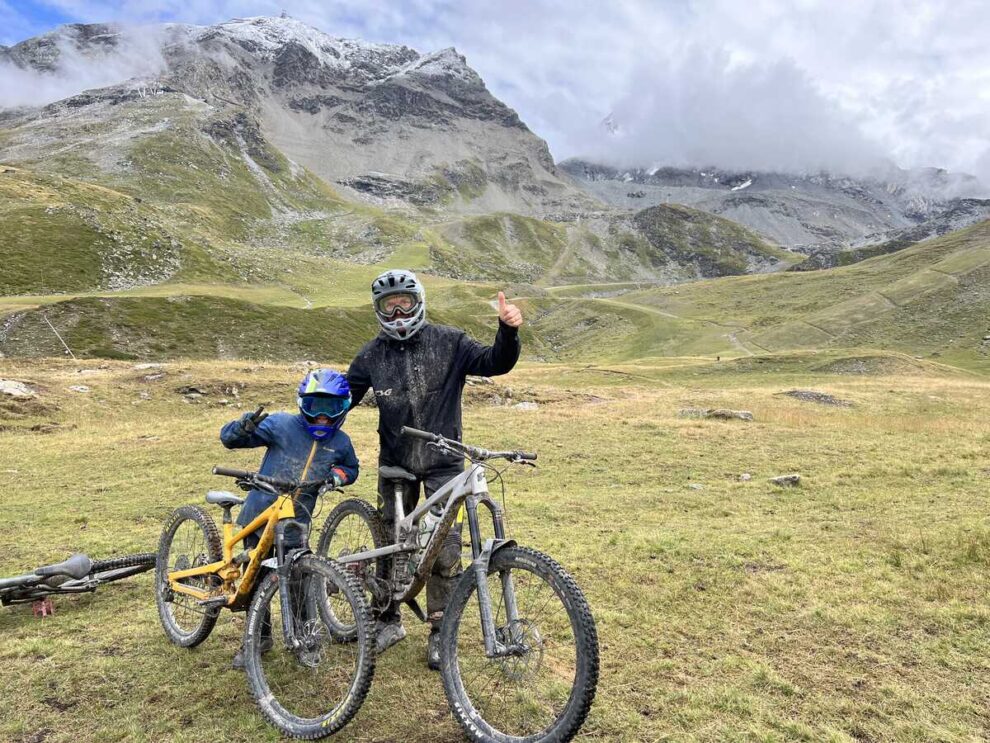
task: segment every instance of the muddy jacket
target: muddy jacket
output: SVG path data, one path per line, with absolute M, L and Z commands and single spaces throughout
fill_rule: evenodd
M 402 341 L 392 339 L 382 333 L 363 347 L 350 365 L 347 375 L 355 407 L 369 389 L 373 388 L 379 412 L 380 464 L 402 467 L 422 477 L 431 471 L 460 469 L 463 463 L 456 458 L 444 456 L 425 446 L 425 442 L 400 436 L 401 426 L 409 426 L 460 440 L 462 435 L 461 397 L 466 375 L 495 376 L 512 370 L 520 354 L 520 343 L 516 329 L 500 322 L 494 345 L 484 347 L 461 330 L 448 326 L 427 324 L 412 338 Z
M 315 442 L 308 432 L 305 420 L 301 414 L 278 412 L 270 415 L 261 422 L 253 433 L 245 432 L 241 419 L 229 422 L 221 429 L 220 438 L 226 448 L 268 447 L 259 469 L 260 474 L 281 479 L 301 479 L 306 462 Z M 305 480 L 326 479 L 336 473 L 346 485 L 357 479 L 359 470 L 358 461 L 349 438 L 342 430 L 337 430 L 333 435 L 316 443 L 316 451 Z M 275 501 L 276 496 L 257 490 L 251 490 L 238 514 L 237 523 L 244 527 Z M 302 493 L 297 497 L 296 519 L 309 523 L 316 499 L 316 493 Z

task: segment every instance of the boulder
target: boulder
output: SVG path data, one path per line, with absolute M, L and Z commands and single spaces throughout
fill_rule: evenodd
M 752 413 L 744 410 L 738 411 L 726 409 L 716 409 L 708 411 L 705 417 L 709 418 L 726 420 L 735 419 L 747 421 L 753 421 L 754 417 Z
M 514 409 L 523 410 L 534 410 L 538 409 L 539 405 L 534 402 L 530 402 L 526 401 L 517 403 L 512 406 Z
M 0 393 L 18 399 L 27 399 L 34 398 L 38 395 L 26 384 L 17 380 L 0 379 Z
M 87 393 L 90 391 L 90 387 L 85 385 L 73 385 L 68 388 L 71 391 L 79 393 Z
M 813 390 L 794 389 L 777 394 L 791 397 L 802 401 L 838 407 L 851 407 L 855 404 L 850 401 L 837 398 L 830 394 Z
M 679 411 L 678 416 L 683 418 L 712 419 L 728 420 L 735 419 L 747 421 L 753 421 L 755 416 L 749 411 L 738 411 L 727 409 L 693 408 L 684 408 Z
M 780 487 L 796 487 L 800 485 L 802 479 L 800 474 L 794 473 L 770 478 L 770 482 Z

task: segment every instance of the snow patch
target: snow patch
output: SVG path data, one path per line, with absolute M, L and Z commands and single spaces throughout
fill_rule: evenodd
M 753 181 L 752 179 L 748 179 L 743 183 L 738 185 L 731 188 L 730 191 L 737 191 L 742 190 L 752 185 Z
M 408 62 L 410 54 L 418 56 L 416 52 L 404 46 L 366 42 L 361 40 L 332 37 L 319 30 L 292 18 L 251 17 L 238 19 L 201 29 L 195 41 L 205 41 L 217 34 L 224 35 L 252 53 L 268 61 L 273 60 L 280 50 L 291 43 L 301 46 L 311 53 L 324 65 L 330 68 L 345 70 L 356 68 L 383 67 L 387 76 L 399 72 Z

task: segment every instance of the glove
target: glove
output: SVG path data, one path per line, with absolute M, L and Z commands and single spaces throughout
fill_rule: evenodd
M 333 483 L 335 487 L 340 487 L 344 485 L 344 479 L 338 473 L 334 472 L 331 478 Z
M 248 434 L 254 433 L 263 420 L 267 418 L 268 414 L 263 412 L 265 406 L 261 406 L 253 413 L 246 413 L 241 419 L 241 426 L 244 432 Z

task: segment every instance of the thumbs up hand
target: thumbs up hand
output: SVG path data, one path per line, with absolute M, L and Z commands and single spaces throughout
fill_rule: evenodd
M 515 304 L 507 303 L 504 292 L 498 291 L 498 308 L 499 318 L 502 322 L 511 327 L 517 328 L 521 326 L 523 322 L 522 313 Z

